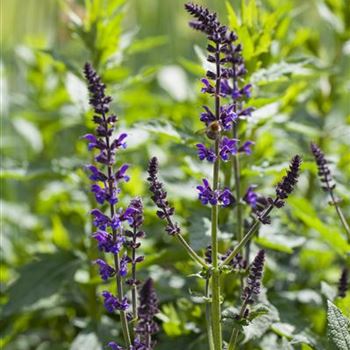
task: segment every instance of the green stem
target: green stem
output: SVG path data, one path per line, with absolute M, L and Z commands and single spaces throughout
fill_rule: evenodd
M 221 264 L 220 267 L 221 267 L 229 263 L 246 245 L 256 232 L 260 225 L 260 221 L 267 217 L 274 207 L 272 203 L 264 212 L 261 216 L 260 218 L 256 218 L 252 225 L 246 234 L 233 250 L 228 256 Z
M 204 260 L 193 250 L 182 236 L 183 235 L 179 234 L 175 236 L 177 237 L 179 241 L 188 253 L 193 260 L 203 267 L 203 268 L 208 269 L 208 266 Z
M 220 297 L 220 272 L 219 267 L 218 244 L 218 204 L 212 205 L 211 218 L 211 235 L 212 257 L 212 268 L 213 266 L 211 287 L 212 291 L 212 324 L 214 347 L 215 350 L 221 350 L 222 348 L 221 312 Z M 220 45 L 216 43 L 216 54 L 215 52 L 216 70 L 215 115 L 217 121 L 220 121 L 220 84 L 221 80 L 220 61 Z M 219 146 L 220 138 L 219 134 L 215 141 L 215 151 L 216 159 L 213 168 L 213 191 L 217 191 L 219 184 L 219 173 L 220 165 Z
M 336 210 L 338 216 L 344 228 L 345 232 L 347 236 L 347 240 L 350 245 L 350 228 L 345 218 L 343 213 L 340 208 L 332 190 L 329 191 L 332 200 L 332 204 L 333 204 Z
M 228 346 L 227 350 L 233 350 L 236 348 L 236 344 L 238 339 L 239 333 L 239 329 L 238 327 L 234 327 L 234 328 L 232 331 Z M 248 304 L 248 299 L 245 299 L 242 305 L 239 315 L 239 321 L 243 316 L 245 311 Z
M 210 276 L 208 275 L 206 279 L 205 291 L 205 295 L 207 299 L 206 302 L 206 321 L 208 337 L 209 350 L 214 350 L 213 334 L 212 329 L 211 309 L 211 302 L 209 302 L 209 296 L 210 298 L 209 292 L 209 288 Z
M 119 272 L 120 268 L 120 253 L 114 255 L 114 259 L 116 272 L 117 295 L 120 301 L 124 298 L 122 282 Z M 128 349 L 129 349 L 131 345 L 131 341 L 130 336 L 128 324 L 126 316 L 126 312 L 122 310 L 120 310 L 120 317 L 122 328 L 123 335 L 127 350 Z

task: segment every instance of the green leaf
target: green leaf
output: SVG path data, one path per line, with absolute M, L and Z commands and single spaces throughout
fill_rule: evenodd
M 80 349 L 89 350 L 102 350 L 102 346 L 98 339 L 97 335 L 94 333 L 81 333 L 76 337 L 71 345 L 70 350 L 82 350 Z
M 235 29 L 240 25 L 240 21 L 235 12 L 233 8 L 229 2 L 230 1 L 226 1 L 226 7 L 228 14 L 229 23 L 231 27 Z
M 336 306 L 332 302 L 328 300 L 327 302 L 328 308 L 327 316 L 328 324 L 328 333 L 330 338 L 339 350 L 350 350 L 350 320 L 346 318 Z
M 53 243 L 57 245 L 59 247 L 65 249 L 67 249 L 71 247 L 71 242 L 69 236 L 69 234 L 62 223 L 62 222 L 59 216 L 55 215 L 52 219 L 52 237 Z
M 8 293 L 9 297 L 9 301 L 4 308 L 4 314 L 9 315 L 20 311 L 34 304 L 59 292 L 60 288 L 66 283 L 71 283 L 73 279 L 74 274 L 79 266 L 80 262 L 75 256 L 69 253 L 59 251 L 53 254 L 40 254 L 38 260 L 30 263 L 21 268 L 18 279 L 10 286 Z

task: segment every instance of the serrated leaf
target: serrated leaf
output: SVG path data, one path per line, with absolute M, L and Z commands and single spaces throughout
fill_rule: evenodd
M 328 308 L 327 316 L 328 324 L 328 333 L 330 338 L 339 350 L 350 350 L 350 320 L 346 318 L 336 306 L 332 302 L 328 300 L 327 302 Z
M 59 291 L 63 284 L 71 282 L 80 262 L 74 255 L 66 252 L 58 252 L 53 254 L 41 254 L 38 260 L 30 263 L 21 268 L 18 279 L 11 285 L 8 291 L 9 301 L 4 308 L 3 314 L 8 315 L 19 312 L 29 306 L 51 296 Z

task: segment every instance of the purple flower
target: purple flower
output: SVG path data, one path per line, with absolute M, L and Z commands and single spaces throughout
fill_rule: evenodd
M 111 147 L 112 150 L 117 149 L 121 147 L 125 149 L 126 147 L 126 142 L 124 142 L 124 141 L 128 135 L 126 134 L 128 133 L 122 133 L 121 135 L 112 142 Z
M 254 142 L 247 140 L 249 141 L 246 141 L 240 148 L 239 146 L 238 152 L 242 153 L 246 153 L 247 155 L 251 155 L 252 151 L 251 150 L 251 146 L 254 145 Z
M 104 291 L 103 290 L 102 295 L 104 299 L 104 305 L 107 311 L 111 313 L 115 311 L 115 310 L 124 311 L 129 307 L 129 305 L 126 297 L 124 297 L 121 301 L 116 297 L 108 291 Z
M 234 203 L 235 200 L 231 192 L 228 188 L 225 188 L 225 189 L 219 192 L 218 199 L 219 204 L 220 204 L 224 207 L 226 207 Z
M 205 159 L 210 162 L 212 163 L 215 162 L 216 158 L 215 152 L 210 148 L 210 149 L 205 147 L 205 145 L 201 144 L 197 144 L 196 146 L 198 150 L 198 155 L 200 160 L 204 160 Z
M 207 106 L 203 106 L 203 107 L 205 110 L 205 112 L 202 112 L 201 115 L 200 120 L 206 124 L 207 126 L 212 122 L 216 120 L 215 116 L 212 112 Z
M 234 106 L 232 105 L 228 105 L 224 106 L 221 106 L 220 109 L 220 119 L 223 129 L 226 131 L 231 129 L 233 124 L 236 120 L 238 117 L 237 113 L 234 112 Z
M 95 226 L 102 230 L 105 230 L 107 226 L 108 225 L 110 224 L 110 220 L 109 217 L 104 214 L 98 209 L 93 209 L 91 212 L 91 216 L 92 214 L 94 218 L 93 222 Z
M 94 166 L 93 165 L 89 165 L 85 167 L 92 172 L 89 178 L 93 181 L 99 181 L 104 182 L 108 179 L 107 176 L 100 171 Z
M 123 350 L 125 349 L 117 344 L 118 343 L 113 342 L 109 342 L 107 346 L 111 348 L 113 350 Z
M 255 185 L 250 185 L 252 186 L 249 186 L 243 198 L 244 201 L 253 208 L 255 208 L 257 204 L 258 196 L 254 191 Z
M 201 90 L 202 93 L 206 93 L 213 94 L 215 93 L 215 89 L 214 88 L 207 79 L 203 78 L 202 80 L 201 78 L 201 81 L 204 85 Z
M 105 282 L 107 279 L 115 275 L 115 270 L 103 260 L 102 259 L 98 259 L 94 261 L 94 263 L 99 265 L 99 272 L 101 277 Z
M 120 251 L 125 241 L 124 237 L 119 235 L 114 238 L 113 235 L 112 235 L 105 231 L 99 230 L 93 234 L 93 238 L 97 239 L 99 251 L 100 250 L 106 252 L 110 252 L 114 254 L 118 254 Z
M 203 179 L 203 186 L 200 185 L 196 187 L 199 193 L 199 200 L 203 203 L 201 204 L 206 205 L 209 203 L 212 205 L 216 205 L 217 203 L 217 197 L 216 193 L 212 190 L 207 179 Z
M 125 277 L 126 276 L 128 271 L 127 270 L 127 264 L 130 263 L 130 259 L 125 253 L 120 260 L 120 264 L 119 275 L 123 277 Z
M 224 136 L 221 141 L 220 143 L 219 152 L 220 156 L 223 161 L 228 161 L 230 158 L 230 156 L 237 153 L 237 149 L 236 146 L 237 140 L 235 139 L 230 139 L 225 136 Z
M 219 189 L 215 191 L 212 190 L 207 179 L 203 179 L 203 185 L 196 186 L 199 193 L 199 199 L 202 203 L 203 205 L 207 205 L 208 203 L 212 205 L 216 205 L 219 204 L 225 207 L 228 206 L 234 202 L 234 198 L 231 193 L 229 189 L 225 188 L 224 190 L 219 190 Z
M 126 182 L 128 182 L 130 179 L 130 177 L 126 175 L 125 174 L 127 170 L 129 167 L 129 165 L 125 164 L 123 164 L 116 173 L 115 175 L 115 179 L 118 181 L 123 180 Z

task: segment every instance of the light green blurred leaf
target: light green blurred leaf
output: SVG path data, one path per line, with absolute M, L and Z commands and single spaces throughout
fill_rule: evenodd
M 327 302 L 328 309 L 327 313 L 328 327 L 328 332 L 330 338 L 336 346 L 338 350 L 350 350 L 350 320 L 346 318 L 336 306 L 330 301 Z

